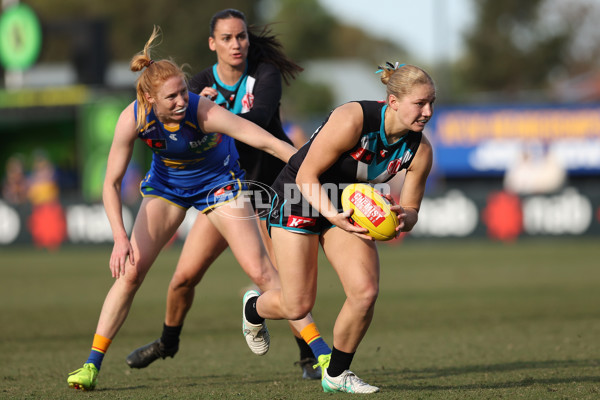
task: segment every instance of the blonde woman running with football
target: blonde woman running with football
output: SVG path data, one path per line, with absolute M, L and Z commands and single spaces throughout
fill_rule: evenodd
M 348 221 L 352 210 L 342 211 L 339 199 L 344 184 L 359 182 L 384 183 L 403 169 L 406 173 L 398 204 L 392 204 L 391 209 L 397 213 L 398 222 L 397 231 L 410 231 L 417 222 L 420 205 L 424 195 L 426 181 L 432 165 L 432 146 L 423 134 L 423 129 L 432 116 L 436 94 L 433 80 L 424 70 L 411 65 L 393 65 L 388 62 L 386 68 L 380 68 L 381 79 L 387 88 L 386 102 L 366 101 L 349 102 L 334 109 L 305 145 L 292 157 L 274 183 L 275 197 L 268 222 L 280 275 L 281 288 L 269 290 L 258 296 L 248 294 L 244 300 L 244 317 L 249 323 L 258 324 L 267 319 L 282 319 L 295 320 L 305 317 L 314 305 L 317 288 L 317 260 L 319 243 L 338 276 L 347 296 L 334 325 L 332 354 L 319 356 L 319 364 L 323 370 L 322 385 L 325 392 L 373 393 L 380 389 L 363 381 L 349 370 L 353 357 L 372 320 L 379 288 L 380 268 L 376 244 L 366 230 Z M 388 200 L 393 203 L 391 196 L 387 195 Z

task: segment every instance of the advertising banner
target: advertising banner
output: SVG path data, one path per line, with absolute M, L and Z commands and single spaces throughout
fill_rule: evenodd
M 507 107 L 439 107 L 435 109 L 434 116 L 427 126 L 425 132 L 432 142 L 435 150 L 435 166 L 440 173 L 449 178 L 462 177 L 500 176 L 527 151 L 535 157 L 551 156 L 563 165 L 571 176 L 600 174 L 600 104 L 595 105 Z
M 412 239 L 480 238 L 486 237 L 492 240 L 513 241 L 526 237 L 584 236 L 600 236 L 600 191 L 592 188 L 568 186 L 560 191 L 552 194 L 520 196 L 501 190 L 479 190 L 464 188 L 452 188 L 435 196 L 426 196 L 423 201 L 417 226 L 407 235 Z M 113 236 L 102 204 L 79 201 L 64 201 L 33 207 L 15 207 L 0 199 L 0 248 L 16 244 L 30 244 L 40 248 L 57 249 L 64 244 L 112 244 Z M 180 241 L 185 239 L 195 220 L 198 211 L 191 208 L 173 240 Z M 123 209 L 123 217 L 126 228 L 130 233 L 138 206 L 126 205 Z M 385 243 L 394 244 L 395 240 Z

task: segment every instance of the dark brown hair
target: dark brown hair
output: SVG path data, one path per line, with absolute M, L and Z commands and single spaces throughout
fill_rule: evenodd
M 217 22 L 224 19 L 235 18 L 242 20 L 247 28 L 250 45 L 249 50 L 248 59 L 253 62 L 267 62 L 276 66 L 279 70 L 286 84 L 289 85 L 290 81 L 296 77 L 303 69 L 288 57 L 283 51 L 283 46 L 267 25 L 260 29 L 256 27 L 248 25 L 245 15 L 241 11 L 234 9 L 225 9 L 214 14 L 210 21 L 210 36 L 214 38 L 214 30 Z

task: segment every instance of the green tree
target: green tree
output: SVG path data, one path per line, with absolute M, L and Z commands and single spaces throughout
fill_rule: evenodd
M 570 2 L 567 10 L 566 4 L 544 0 L 506 0 L 502 1 L 490 0 L 475 0 L 478 17 L 473 28 L 466 36 L 467 55 L 456 66 L 458 77 L 467 92 L 487 93 L 499 100 L 519 99 L 524 100 L 537 100 L 543 97 L 558 74 L 576 74 L 591 68 L 594 61 L 591 57 L 586 58 L 572 52 L 574 43 L 585 33 L 581 28 L 591 5 L 587 5 L 582 2 Z M 600 46 L 596 46 L 593 54 L 600 55 Z
M 388 60 L 400 60 L 406 57 L 406 51 L 387 40 L 373 38 L 357 27 L 345 25 L 339 22 L 322 7 L 318 0 L 279 0 L 275 1 L 263 1 L 263 7 L 270 7 L 271 14 L 264 19 L 279 37 L 287 54 L 301 65 L 307 61 L 317 59 L 340 59 L 339 73 L 343 75 L 344 59 L 361 60 L 371 63 L 375 71 L 376 66 Z M 284 90 L 283 104 L 287 115 L 293 118 L 320 118 L 334 106 L 334 96 L 326 86 L 305 81 L 301 73 L 297 80 Z
M 218 0 L 206 0 L 200 3 L 183 0 L 155 0 L 150 2 L 138 0 L 91 2 L 76 0 L 25 0 L 40 16 L 45 35 L 40 63 L 53 62 L 57 63 L 72 61 L 76 56 L 76 42 L 81 39 L 73 28 L 94 21 L 100 21 L 106 24 L 106 62 L 128 62 L 134 54 L 142 50 L 155 24 L 162 28 L 162 42 L 152 51 L 155 58 L 171 58 L 180 64 L 189 64 L 189 73 L 194 73 L 216 62 L 215 54 L 208 49 L 209 22 L 212 15 L 223 8 L 236 8 L 244 12 L 250 24 L 258 26 L 268 25 L 281 41 L 287 54 L 300 65 L 309 60 L 339 58 L 363 59 L 375 66 L 389 60 L 405 59 L 406 51 L 387 40 L 373 38 L 358 28 L 341 24 L 321 6 L 318 0 L 230 0 L 226 4 Z M 305 82 L 301 73 L 299 77 L 285 92 L 284 102 L 292 114 L 322 114 L 332 107 L 333 95 L 326 86 Z M 342 63 L 339 72 L 344 73 Z
M 335 23 L 335 19 L 325 11 L 316 0 L 283 0 L 278 3 L 279 11 L 270 22 L 274 31 L 278 33 L 286 52 L 291 58 L 300 62 L 317 58 L 330 58 L 333 48 L 332 37 Z
M 271 19 L 274 30 L 281 35 L 281 40 L 288 54 L 293 58 L 301 62 L 305 60 L 320 59 L 345 58 L 362 59 L 376 64 L 391 59 L 400 59 L 406 56 L 406 51 L 388 40 L 374 38 L 357 27 L 342 24 L 331 15 L 320 4 L 318 0 L 281 0 L 277 2 L 278 11 Z
M 237 8 L 245 13 L 250 22 L 256 18 L 255 11 L 258 0 L 229 0 L 226 6 L 220 0 L 206 0 L 201 2 L 191 2 L 184 0 L 167 0 L 143 1 L 137 0 L 93 2 L 77 0 L 27 0 L 28 4 L 38 13 L 46 32 L 41 62 L 53 62 L 69 60 L 72 55 L 72 44 L 77 38 L 66 28 L 74 24 L 91 20 L 103 20 L 108 24 L 108 39 L 109 56 L 112 61 L 129 61 L 134 54 L 140 51 L 151 33 L 154 25 L 160 26 L 163 32 L 162 43 L 155 49 L 156 58 L 172 57 L 177 63 L 188 63 L 195 72 L 217 61 L 208 47 L 209 22 L 212 15 L 225 7 Z

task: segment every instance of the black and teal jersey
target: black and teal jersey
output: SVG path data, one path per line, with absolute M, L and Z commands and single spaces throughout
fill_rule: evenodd
M 384 102 L 374 101 L 358 101 L 363 111 L 363 125 L 360 137 L 352 149 L 342 154 L 336 162 L 320 176 L 321 183 L 352 183 L 356 182 L 379 183 L 386 182 L 392 178 L 400 171 L 407 168 L 410 164 L 416 153 L 421 141 L 422 133 L 410 131 L 396 142 L 389 144 L 386 138 L 384 126 L 384 116 L 387 106 Z M 298 170 L 315 138 L 329 119 L 329 115 L 308 141 L 289 161 L 283 174 L 286 180 L 294 182 Z
M 378 184 L 389 180 L 402 170 L 408 168 L 417 151 L 422 139 L 422 133 L 410 131 L 394 143 L 388 143 L 385 133 L 384 116 L 387 106 L 384 102 L 372 101 L 358 101 L 363 110 L 363 125 L 360 136 L 352 148 L 342 154 L 335 163 L 318 177 L 334 206 L 341 212 L 341 194 L 344 187 L 349 184 L 359 182 Z M 318 218 L 314 218 L 316 213 L 297 189 L 296 180 L 297 174 L 312 144 L 329 120 L 330 114 L 311 137 L 309 141 L 292 156 L 273 184 L 273 188 L 276 193 L 272 212 L 269 216 L 269 226 L 285 226 L 290 229 L 291 217 L 294 223 L 302 223 L 302 228 L 291 229 L 308 233 L 320 233 L 329 226 L 326 219 L 319 214 Z
M 284 132 L 280 118 L 280 103 L 282 91 L 281 74 L 275 65 L 267 63 L 248 63 L 245 72 L 234 85 L 227 85 L 222 82 L 217 73 L 217 64 L 207 68 L 197 74 L 190 80 L 189 87 L 191 92 L 200 93 L 205 86 L 214 88 L 219 92 L 215 102 L 230 111 L 258 125 L 279 139 L 291 143 L 291 141 Z M 234 141 L 238 150 L 240 163 L 246 172 L 246 178 L 270 185 L 274 180 L 283 167 L 285 163 L 272 155 L 241 142 Z
M 197 113 L 199 98 L 196 94 L 190 93 L 185 117 L 182 122 L 175 127 L 166 126 L 158 120 L 153 110 L 147 115 L 145 124 L 138 132 L 138 137 L 154 152 L 149 173 L 152 179 L 158 179 L 165 185 L 182 189 L 198 187 L 223 175 L 229 176 L 231 171 L 236 165 L 238 161 L 238 155 L 232 138 L 224 134 L 218 133 L 205 133 L 200 129 L 197 118 Z M 134 112 L 137 119 L 137 100 L 134 105 Z

